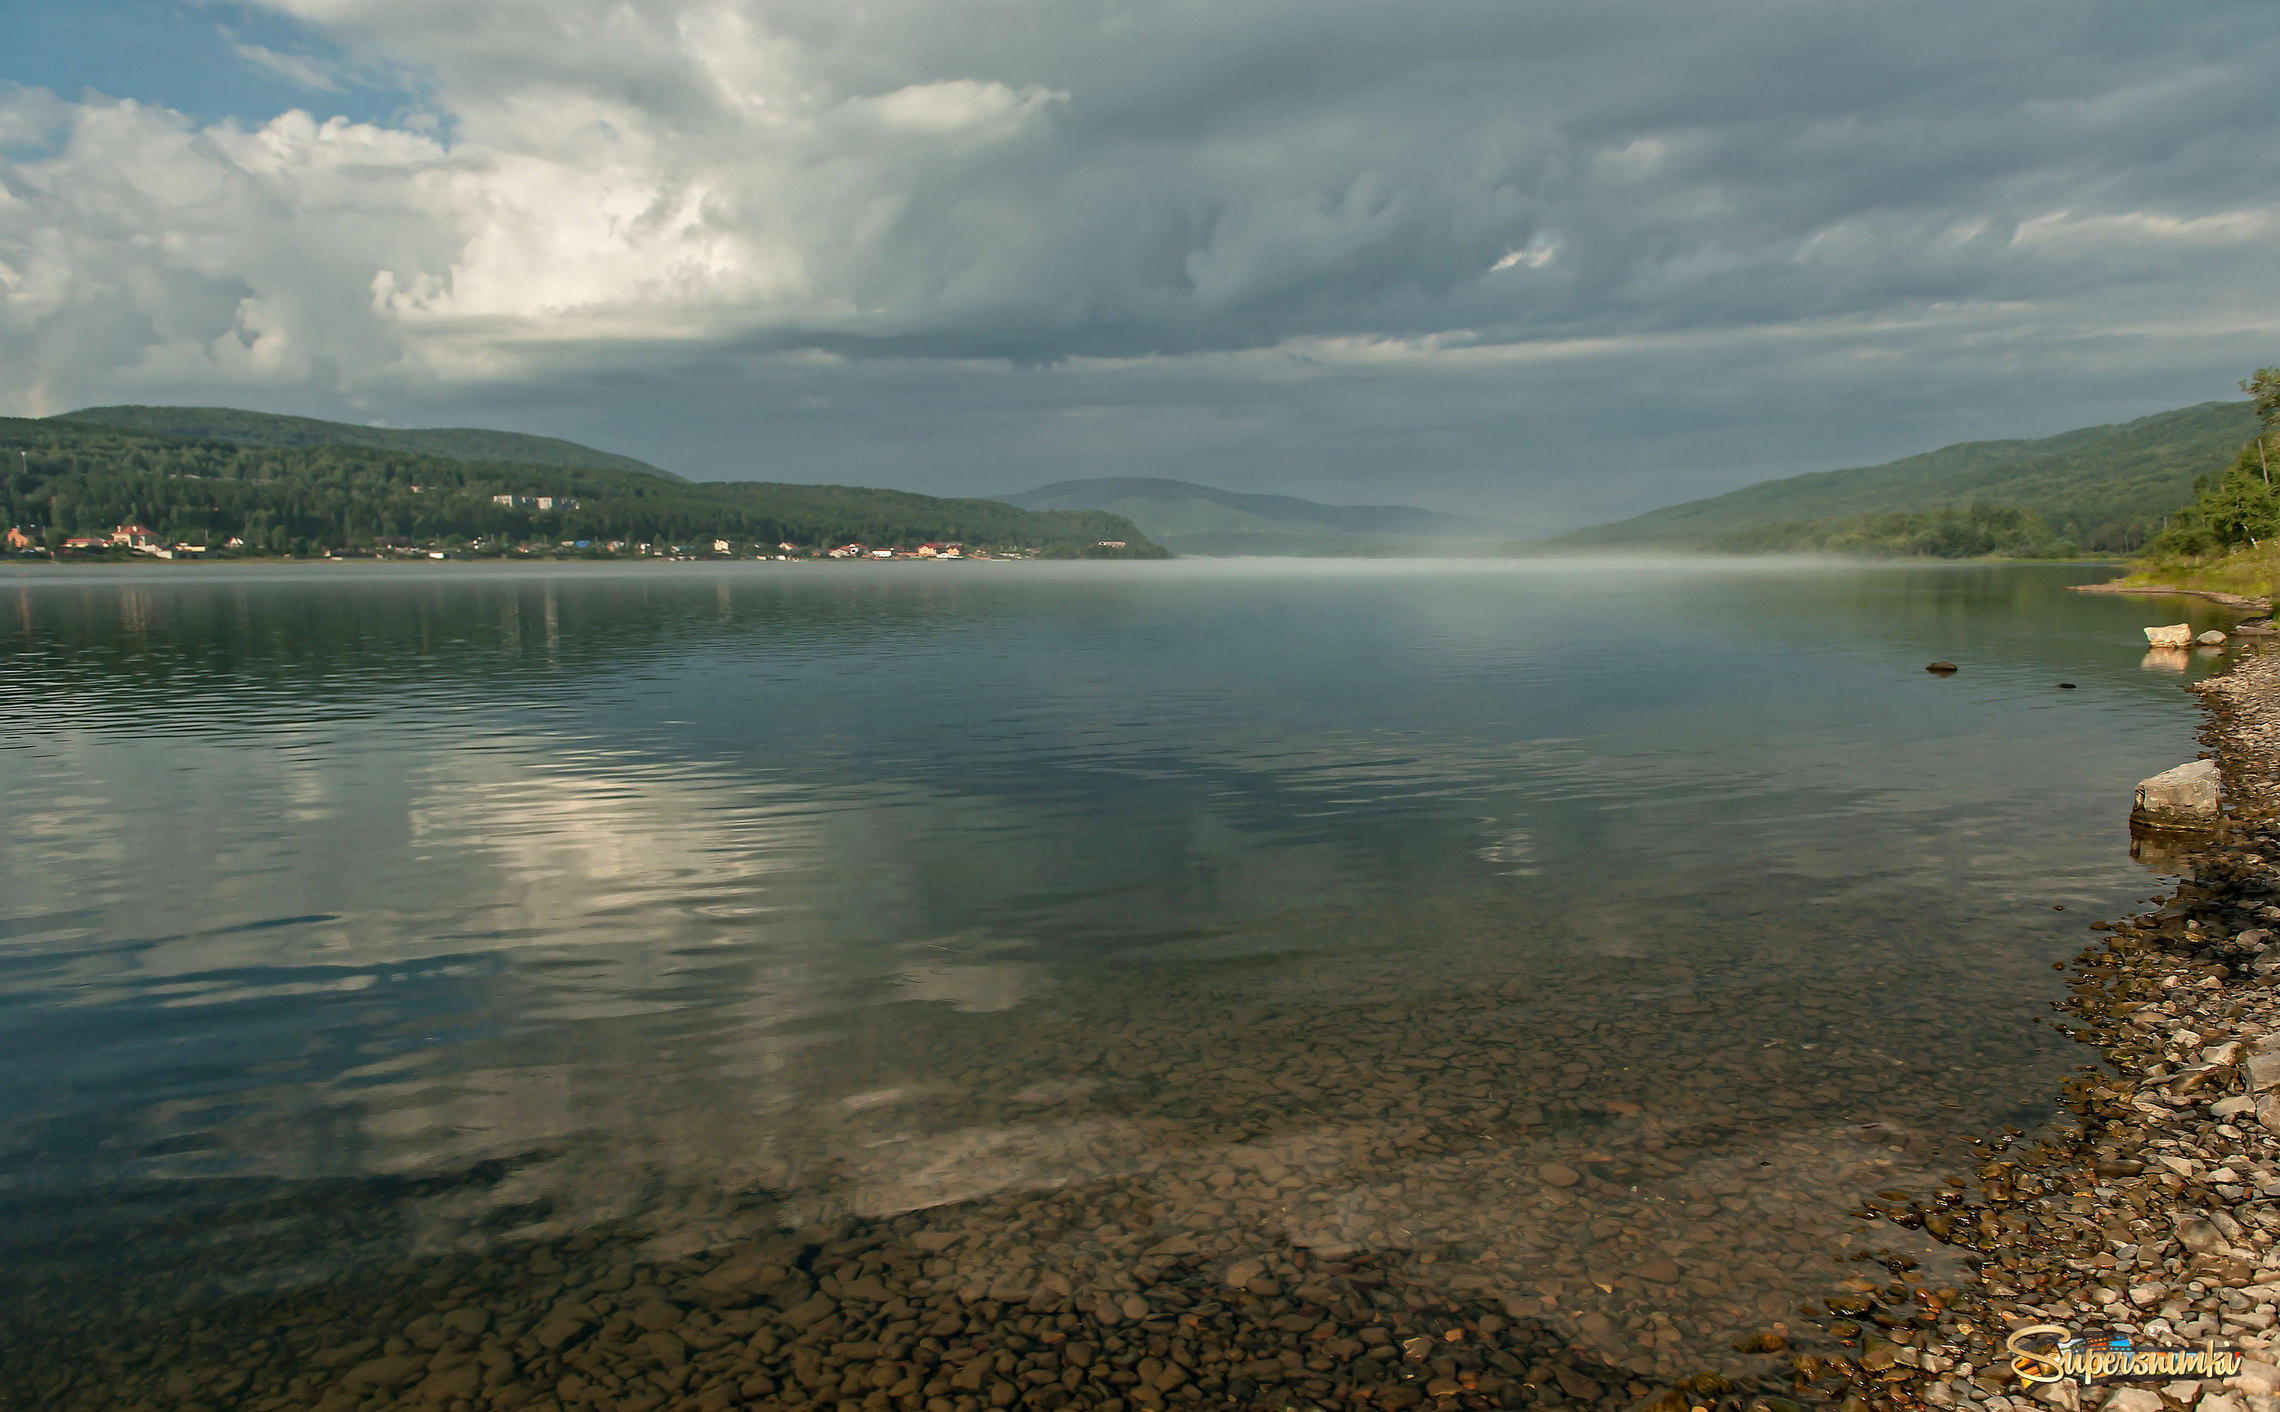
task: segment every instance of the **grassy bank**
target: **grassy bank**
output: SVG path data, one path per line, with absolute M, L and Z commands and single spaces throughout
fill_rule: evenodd
M 2233 594 L 2245 597 L 2272 599 L 2280 585 L 2280 540 L 2223 554 L 2195 556 L 2151 556 L 2132 562 L 2128 576 L 2119 581 L 2123 586 L 2164 587 Z

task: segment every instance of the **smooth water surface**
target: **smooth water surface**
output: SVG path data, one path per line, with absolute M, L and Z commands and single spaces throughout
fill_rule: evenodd
M 1322 1405 L 1403 1385 L 1486 1406 L 1619 1401 L 1787 1315 L 1869 1236 L 1847 1213 L 1879 1188 L 1925 1188 L 1995 1125 L 2032 1123 L 2083 1053 L 2038 1025 L 2088 927 L 2159 885 L 2127 852 L 2130 786 L 2195 752 L 2186 663 L 2147 660 L 2138 627 L 2207 611 L 2063 592 L 2096 568 L 1280 563 L 417 567 L 0 572 L 0 1261 L 0 1406 L 887 1406 Z M 1451 1351 L 1404 1362 L 1398 1342 L 1422 1331 Z

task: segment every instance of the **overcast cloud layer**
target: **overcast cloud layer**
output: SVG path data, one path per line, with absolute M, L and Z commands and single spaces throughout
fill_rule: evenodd
M 185 114 L 138 98 L 131 72 L 106 93 L 41 87 L 36 54 L 0 59 L 0 122 L 0 411 L 41 414 L 98 401 L 201 401 L 409 424 L 479 422 L 566 434 L 692 472 L 990 493 L 1083 474 L 1171 474 L 1243 488 L 1493 509 L 1553 529 L 1792 471 L 1873 460 L 1967 437 L 2036 434 L 2225 395 L 2248 367 L 2280 360 L 2280 7 L 2269 3 L 1845 3 L 1841 0 L 1602 0 L 1564 5 L 1238 0 L 269 0 L 209 9 L 227 62 L 303 93 L 300 108 L 252 117 Z

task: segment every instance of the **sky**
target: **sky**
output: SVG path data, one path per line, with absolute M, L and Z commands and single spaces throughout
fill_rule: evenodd
M 2280 2 L 2089 0 L 1573 0 L 5 0 L 0 5 L 0 415 L 130 401 L 230 405 L 391 425 L 485 425 L 570 437 L 696 476 L 883 485 L 983 495 L 1087 476 L 1169 475 L 1237 489 L 1483 513 L 1549 533 L 1796 472 L 1874 462 L 1961 440 L 2040 435 L 2222 397 L 2280 347 Z

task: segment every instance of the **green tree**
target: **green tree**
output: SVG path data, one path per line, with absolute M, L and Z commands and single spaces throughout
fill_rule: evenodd
M 2276 421 L 2280 421 L 2280 367 L 2269 366 L 2258 370 L 2249 378 L 2241 381 L 2240 388 L 2250 395 L 2252 407 L 2260 423 L 2260 430 L 2257 440 L 2260 468 L 2269 488 L 2270 482 L 2269 458 L 2265 443 L 2271 438 Z
M 2242 446 L 2231 467 L 2219 475 L 2202 477 L 2197 483 L 2197 498 L 2177 516 L 2151 546 L 2156 554 L 2192 557 L 2257 545 L 2280 529 L 2280 497 L 2266 477 L 2261 440 Z

